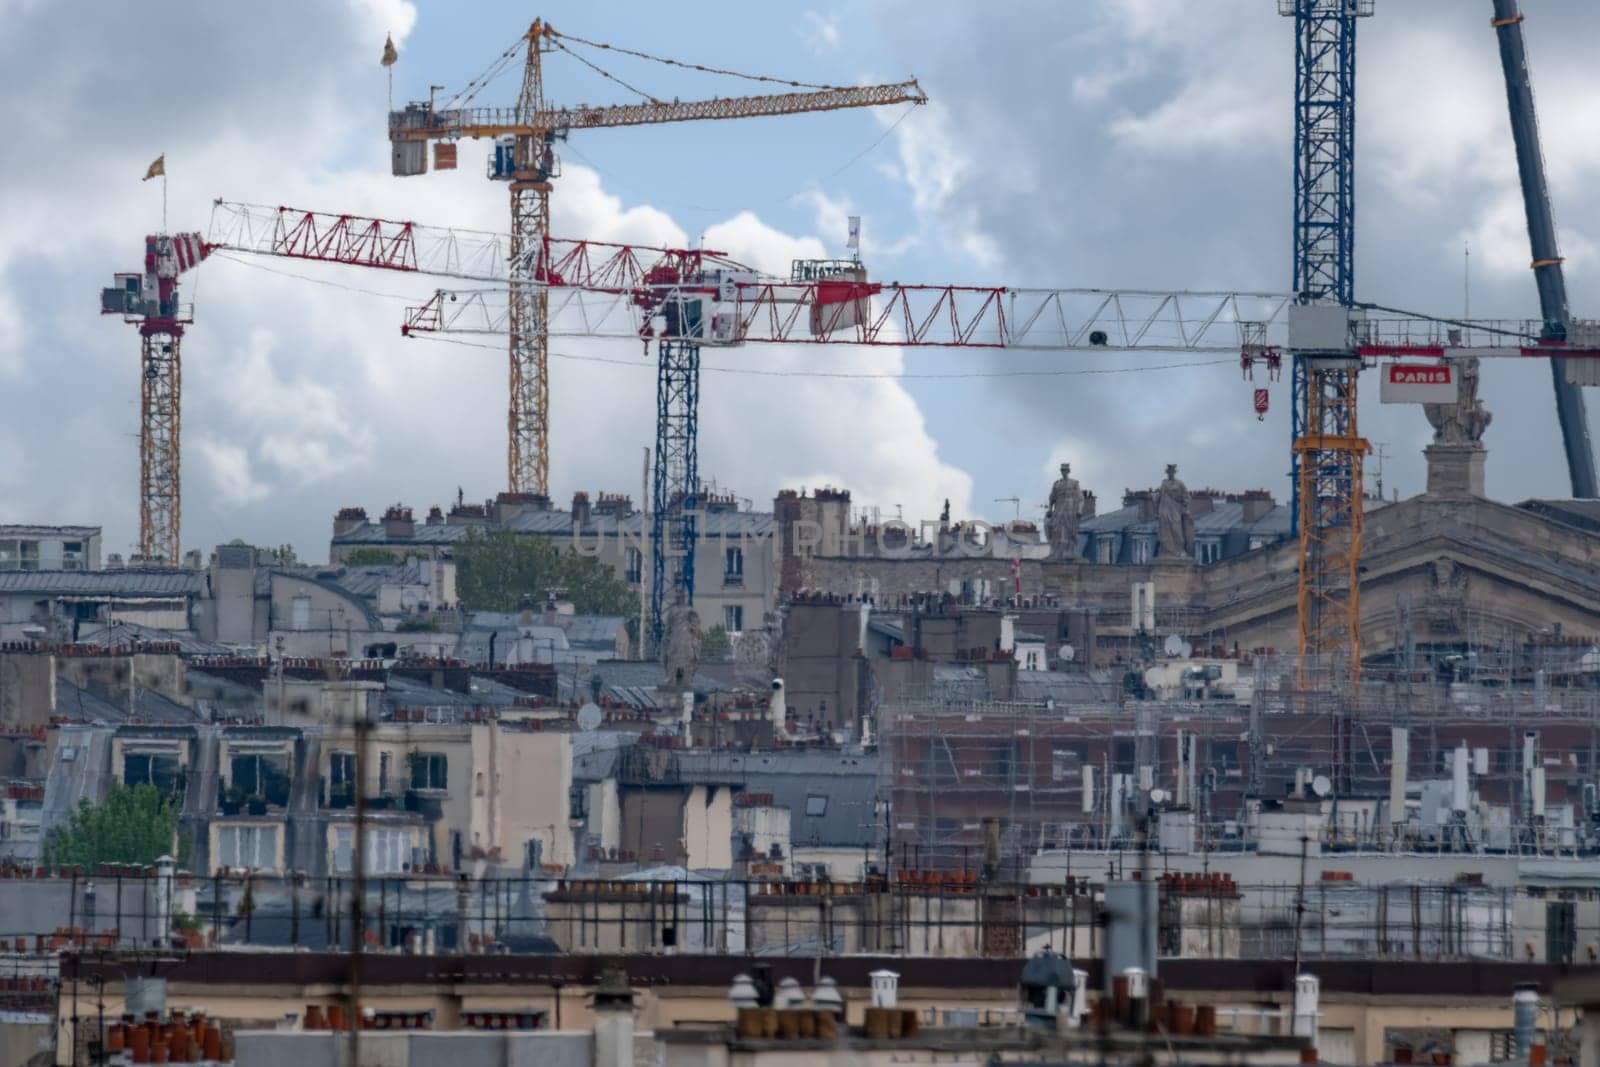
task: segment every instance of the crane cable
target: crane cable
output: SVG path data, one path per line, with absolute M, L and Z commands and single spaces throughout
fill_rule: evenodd
M 569 40 L 585 46 L 607 50 L 683 69 L 735 77 L 753 81 L 820 90 L 839 90 L 847 87 L 806 82 L 753 74 L 699 64 L 688 63 L 627 48 L 589 40 L 553 30 L 549 31 L 553 37 Z
M 761 377 L 858 380 L 919 380 L 1055 377 L 1141 373 L 1237 364 L 1232 358 L 1173 363 L 1059 370 L 1017 370 L 989 372 L 876 373 L 866 372 L 838 372 L 811 370 L 793 371 L 771 370 L 747 367 L 729 367 L 701 364 L 701 372 Z M 566 360 L 656 370 L 654 362 L 549 351 L 551 357 Z M 505 346 L 462 340 L 433 334 L 413 332 L 408 338 L 505 353 Z
M 568 142 L 564 151 L 580 160 L 604 179 L 623 190 L 630 190 L 637 195 L 649 197 L 653 205 L 706 214 L 719 214 L 728 211 L 727 205 L 710 206 L 658 196 L 656 188 L 648 187 L 603 166 L 577 148 L 575 143 Z M 798 198 L 816 189 L 817 181 L 827 181 L 840 175 L 878 148 L 916 109 L 917 105 L 912 102 L 874 141 L 819 179 L 813 179 L 806 187 L 773 197 L 743 202 L 747 207 L 756 208 L 792 203 Z
M 557 48 L 605 78 L 642 97 L 651 103 L 659 105 L 663 102 L 651 94 L 630 84 L 621 78 L 605 70 L 566 46 L 557 38 L 553 42 Z
M 450 110 L 467 104 L 485 87 L 499 77 L 509 63 L 520 55 L 526 43 L 526 36 L 522 36 L 517 42 L 507 49 L 482 72 L 469 81 L 444 104 L 443 109 Z
M 727 76 L 758 82 L 801 88 L 838 91 L 846 87 L 779 78 L 705 65 L 689 63 L 640 51 L 549 30 L 550 39 L 560 49 L 606 78 L 653 103 L 661 103 L 659 99 L 601 68 L 563 44 L 565 40 L 593 48 L 606 50 L 682 69 Z M 510 63 L 520 55 L 527 42 L 526 36 L 520 38 L 446 101 L 440 109 L 449 110 L 462 107 L 471 102 L 480 91 L 499 77 Z

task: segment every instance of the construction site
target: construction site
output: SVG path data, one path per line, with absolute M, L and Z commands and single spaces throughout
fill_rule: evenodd
M 138 416 L 119 466 L 137 486 L 137 541 L 125 555 L 101 525 L 0 514 L 0 1061 L 35 1066 L 186 1062 L 249 1067 L 563 1062 L 584 1065 L 840 1062 L 1290 1064 L 1600 1063 L 1600 495 L 1584 390 L 1600 384 L 1600 323 L 1571 310 L 1518 0 L 1477 0 L 1499 55 L 1529 268 L 1522 319 L 1408 310 L 1356 288 L 1356 31 L 1395 0 L 1279 0 L 1262 8 L 1293 34 L 1292 139 L 1280 146 L 1292 257 L 1279 287 L 1109 288 L 949 282 L 940 258 L 864 244 L 851 200 L 809 194 L 845 225 L 827 240 L 763 234 L 787 265 L 682 240 L 655 244 L 553 231 L 551 198 L 603 173 L 580 149 L 590 131 L 666 126 L 871 109 L 876 139 L 832 173 L 844 174 L 947 90 L 940 79 L 846 77 L 830 15 L 806 12 L 817 81 L 703 55 L 593 39 L 577 13 L 535 18 L 484 65 L 478 25 L 446 51 L 407 21 L 375 55 L 387 86 L 385 183 L 482 166 L 505 206 L 494 230 L 444 195 L 429 223 L 386 217 L 371 201 L 298 207 L 219 196 L 170 205 L 192 230 L 168 227 L 166 155 L 155 158 L 163 225 L 99 294 L 98 312 L 134 328 Z M 327 557 L 252 532 L 201 551 L 192 533 L 232 507 L 297 509 L 310 497 L 253 477 L 248 443 L 202 433 L 203 478 L 185 481 L 184 359 L 241 342 L 237 323 L 202 333 L 238 266 L 392 305 L 392 340 L 489 349 L 504 360 L 504 438 L 488 473 L 385 470 L 382 503 L 355 495 L 317 513 Z M 808 474 L 732 489 L 713 372 L 806 377 L 778 359 L 791 350 L 894 357 L 895 372 L 816 370 L 818 379 L 916 379 L 1171 371 L 1230 375 L 1262 422 L 1280 380 L 1288 394 L 1288 440 L 1209 438 L 1222 450 L 1278 457 L 1280 484 L 1186 484 L 1207 460 L 1135 407 L 1110 446 L 1062 425 L 1046 502 L 997 496 L 1011 517 L 985 522 L 955 477 L 914 482 L 929 499 L 895 504 L 878 465 L 923 446 L 920 407 L 886 430 L 841 402 L 859 469 L 806 457 L 807 397 L 774 436 Z M 1529 442 L 1487 437 L 1501 366 L 1537 380 L 1569 493 L 1491 497 L 1487 471 L 1526 467 Z M 652 410 L 552 388 L 552 358 L 618 365 L 623 348 L 652 375 Z M 1415 415 L 1419 493 L 1385 489 L 1381 448 L 1362 429 L 1378 403 Z M 385 395 L 385 415 L 439 441 L 485 423 L 408 385 Z M 601 445 L 555 432 L 580 408 L 585 431 L 626 438 L 634 462 L 600 487 L 572 475 Z M 960 414 L 999 436 L 1023 411 L 959 397 Z M 950 373 L 902 369 L 947 352 L 974 362 Z M 571 104 L 578 83 L 625 95 L 622 104 Z M 340 412 L 322 381 L 288 404 Z M 348 472 L 312 440 L 293 455 Z
M 1508 855 L 1580 855 L 1595 849 L 1594 761 L 1600 738 L 1600 700 L 1592 687 L 1518 690 L 1467 684 L 1366 681 L 1357 693 L 1339 691 L 1297 661 L 1244 660 L 1228 683 L 1216 680 L 1234 662 L 1180 660 L 1167 699 L 1004 701 L 933 692 L 888 700 L 880 711 L 881 795 L 891 799 L 896 856 L 939 868 L 971 868 L 981 851 L 983 820 L 998 819 L 1009 836 L 1003 851 L 1021 862 L 1043 851 L 1142 849 L 1146 832 L 1155 833 L 1160 853 L 1186 855 L 1275 849 L 1282 855 L 1300 855 L 1303 839 L 1324 852 L 1485 853 Z M 1160 811 L 1159 830 L 1145 825 L 1148 810 Z

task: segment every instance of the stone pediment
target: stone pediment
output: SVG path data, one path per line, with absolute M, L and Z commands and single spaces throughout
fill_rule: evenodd
M 1437 640 L 1464 639 L 1469 632 L 1543 632 L 1558 622 L 1571 632 L 1600 632 L 1600 535 L 1518 508 L 1481 498 L 1423 496 L 1369 511 L 1362 562 L 1364 647 L 1368 655 L 1383 654 L 1399 636 L 1402 611 L 1419 637 Z M 1264 645 L 1286 650 L 1295 647 L 1298 544 L 1287 541 L 1200 571 L 1195 597 L 1205 606 L 1206 625 L 1247 647 Z

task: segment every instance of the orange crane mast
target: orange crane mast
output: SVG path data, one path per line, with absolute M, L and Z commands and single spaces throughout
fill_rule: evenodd
M 541 251 L 549 235 L 549 196 L 559 171 L 553 144 L 573 129 L 631 126 L 700 120 L 784 115 L 927 100 L 915 80 L 885 85 L 846 87 L 786 83 L 801 91 L 684 102 L 650 99 L 638 104 L 567 108 L 548 105 L 544 93 L 542 56 L 556 50 L 572 53 L 567 42 L 601 48 L 612 48 L 557 33 L 547 22 L 535 20 L 522 39 L 490 68 L 491 72 L 525 48 L 523 79 L 515 108 L 451 107 L 436 109 L 432 100 L 412 103 L 388 117 L 394 175 L 413 176 L 427 171 L 427 142 L 435 142 L 434 169 L 452 169 L 456 162 L 455 142 L 461 138 L 494 138 L 488 177 L 509 183 L 511 213 L 509 338 L 508 487 L 512 493 L 547 494 L 549 473 L 548 279 L 540 274 Z M 469 103 L 487 77 L 457 95 Z M 687 65 L 622 49 L 616 51 L 677 66 Z M 779 81 L 761 76 L 736 75 L 762 81 Z M 694 66 L 715 73 L 738 73 Z
M 147 564 L 178 566 L 181 552 L 181 345 L 186 327 L 193 323 L 193 306 L 180 300 L 179 276 L 198 265 L 212 251 L 199 233 L 157 234 L 146 236 L 142 271 L 115 274 L 113 286 L 101 289 L 101 314 L 116 314 L 137 327 L 141 338 L 140 380 L 141 412 L 139 443 L 140 469 L 139 554 Z

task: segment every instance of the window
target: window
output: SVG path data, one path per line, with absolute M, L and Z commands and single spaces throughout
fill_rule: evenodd
M 1202 564 L 1209 564 L 1217 562 L 1221 555 L 1221 542 L 1216 540 L 1197 541 L 1196 548 L 1196 560 Z
M 742 630 L 743 609 L 741 605 L 727 605 L 724 609 L 724 629 L 729 633 L 735 633 Z
M 353 805 L 356 773 L 355 762 L 355 754 L 350 752 L 335 752 L 330 755 L 328 781 L 328 806 L 334 808 L 345 808 Z
M 625 580 L 631 584 L 638 584 L 642 582 L 643 572 L 642 564 L 643 560 L 642 551 L 636 547 L 628 546 L 625 550 Z
M 85 561 L 84 544 L 80 541 L 68 541 L 63 543 L 62 550 L 62 569 L 68 571 L 77 571 L 85 568 Z
M 1052 780 L 1057 782 L 1078 777 L 1080 757 L 1075 751 L 1060 749 L 1053 749 L 1052 754 Z
M 574 782 L 569 791 L 569 817 L 574 820 L 585 820 L 588 816 L 588 787 L 586 783 Z
M 1139 537 L 1131 540 L 1131 562 L 1135 564 L 1143 564 L 1149 562 L 1151 554 L 1150 550 L 1151 544 L 1148 538 Z
M 741 547 L 730 547 L 725 549 L 724 556 L 724 585 L 743 585 L 743 552 Z
M 408 870 L 412 857 L 411 833 L 405 829 L 370 827 L 365 832 L 365 855 L 364 873 L 370 875 L 400 874 Z M 342 827 L 335 828 L 333 851 L 329 864 L 335 874 L 348 874 L 352 872 L 351 862 L 354 845 L 354 827 Z
M 298 631 L 310 629 L 311 619 L 311 599 L 307 596 L 297 596 L 292 599 L 290 629 Z
M 355 762 L 355 754 L 351 752 L 333 752 L 330 757 L 329 769 L 330 773 L 330 783 L 336 786 L 352 784 L 356 775 Z
M 35 571 L 39 569 L 39 549 L 38 542 L 33 540 L 7 539 L 0 541 L 0 570 L 22 570 Z
M 525 842 L 524 863 L 524 870 L 530 871 L 537 870 L 542 864 L 542 842 L 537 839 L 529 839 Z
M 123 772 L 123 784 L 130 787 L 146 783 L 153 784 L 162 792 L 171 794 L 180 792 L 183 784 L 183 774 L 177 754 L 157 752 L 147 753 L 129 752 L 124 755 Z
M 826 795 L 808 794 L 805 806 L 805 815 L 809 817 L 820 817 L 826 814 L 828 799 Z
M 246 800 L 258 798 L 271 806 L 286 807 L 288 803 L 290 782 L 287 757 L 284 752 L 248 752 L 231 755 L 229 786 Z
M 1106 536 L 1097 539 L 1097 562 L 1101 564 L 1111 564 L 1115 562 L 1116 550 L 1115 536 Z
M 352 867 L 351 863 L 353 850 L 354 828 L 341 827 L 334 830 L 334 841 L 333 854 L 330 859 L 330 865 L 333 872 L 337 874 L 346 874 L 351 873 Z
M 277 868 L 278 827 L 273 825 L 223 825 L 218 828 L 218 846 L 215 866 L 238 869 L 272 870 Z
M 447 788 L 447 757 L 441 753 L 414 753 L 411 757 L 411 789 L 424 789 L 443 790 Z
M 388 751 L 381 751 L 379 759 L 379 795 L 387 796 L 391 794 L 392 770 L 392 753 Z

